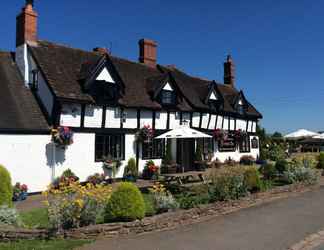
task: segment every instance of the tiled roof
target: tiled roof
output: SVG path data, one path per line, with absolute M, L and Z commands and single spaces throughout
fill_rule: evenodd
M 189 111 L 193 109 L 210 110 L 209 106 L 205 101 L 209 91 L 212 81 L 193 77 L 175 68 L 160 66 L 153 68 L 141 63 L 134 62 L 109 55 L 107 55 L 107 61 L 112 65 L 123 84 L 123 93 L 118 101 L 118 103 L 127 107 L 132 107 L 156 109 L 162 109 L 161 105 L 153 98 L 152 93 L 156 90 L 167 75 L 173 78 L 184 99 L 177 107 L 179 109 Z M 102 58 L 102 54 L 95 52 L 90 52 L 72 48 L 65 46 L 43 41 L 39 41 L 37 46 L 30 47 L 33 55 L 45 76 L 52 89 L 57 97 L 92 102 L 94 101 L 92 97 L 83 91 L 81 80 L 87 78 L 95 66 Z M 239 91 L 229 86 L 222 84 L 216 84 L 216 87 L 224 99 L 223 112 L 236 113 L 232 104 L 232 99 L 239 94 Z M 247 114 L 256 118 L 262 118 L 261 114 L 250 104 L 249 105 Z
M 14 131 L 21 130 L 49 130 L 48 125 L 32 93 L 25 85 L 18 68 L 13 59 L 13 55 L 8 52 L 0 52 L 0 124 L 0 130 L 10 130 Z

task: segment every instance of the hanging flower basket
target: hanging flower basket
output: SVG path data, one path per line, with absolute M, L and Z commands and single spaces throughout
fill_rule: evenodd
M 144 127 L 138 130 L 135 136 L 136 136 L 136 141 L 143 143 L 143 142 L 148 143 L 152 141 L 154 134 L 154 130 L 149 126 L 151 125 L 145 125 Z
M 225 130 L 221 129 L 215 129 L 213 133 L 213 135 L 214 139 L 218 142 L 222 142 L 227 140 L 228 136 L 228 134 Z
M 73 144 L 73 132 L 70 128 L 66 127 L 57 127 L 59 128 L 53 129 L 51 131 L 52 137 L 52 141 L 58 146 L 64 148 L 65 148 L 70 145 Z

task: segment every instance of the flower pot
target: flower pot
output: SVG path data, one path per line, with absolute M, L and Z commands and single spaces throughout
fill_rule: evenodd
M 130 182 L 137 182 L 137 177 L 130 175 L 126 176 L 124 178 L 125 181 Z

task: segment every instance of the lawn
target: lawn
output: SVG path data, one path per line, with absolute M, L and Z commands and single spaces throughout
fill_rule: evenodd
M 91 243 L 93 241 L 85 240 L 52 240 L 48 241 L 34 240 L 24 240 L 22 241 L 6 243 L 0 243 L 0 250 L 71 250 L 82 245 Z
M 45 229 L 43 228 L 48 228 L 49 224 L 48 217 L 47 209 L 45 208 L 36 208 L 26 212 L 21 212 L 20 215 L 23 225 L 28 228 L 40 228 Z

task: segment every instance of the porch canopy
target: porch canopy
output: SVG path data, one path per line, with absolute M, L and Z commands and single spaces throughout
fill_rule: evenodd
M 292 133 L 285 135 L 284 138 L 289 139 L 296 139 L 296 140 L 304 138 L 311 138 L 315 136 L 320 135 L 318 133 L 314 132 L 304 129 L 299 129 L 301 130 L 298 130 Z
M 180 139 L 189 138 L 211 138 L 213 137 L 209 135 L 193 129 L 185 125 L 184 125 L 180 127 L 169 131 L 153 139 L 169 139 L 176 138 Z

